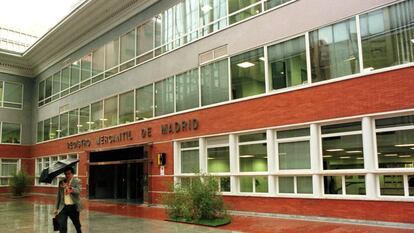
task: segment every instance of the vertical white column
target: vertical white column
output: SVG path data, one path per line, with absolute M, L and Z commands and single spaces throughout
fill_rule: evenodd
M 206 173 L 207 173 L 207 162 L 206 139 L 204 138 L 199 138 L 199 162 L 200 170 L 199 170 L 201 174 Z
M 268 129 L 266 132 L 267 140 L 267 152 L 268 172 L 272 173 L 276 172 L 276 164 L 275 145 L 275 141 L 274 134 L 273 130 Z M 269 193 L 270 195 L 274 195 L 276 194 L 275 183 L 275 179 L 274 175 L 269 175 L 268 178 L 268 186 Z
M 311 124 L 310 127 L 310 147 L 311 165 L 311 169 L 313 173 L 318 173 L 322 171 L 321 162 L 322 154 L 320 151 L 320 134 L 319 125 L 315 124 Z M 315 174 L 313 175 L 312 176 L 313 186 L 313 190 L 314 196 L 318 197 L 322 196 L 322 176 Z
M 377 191 L 376 187 L 377 185 L 374 172 L 375 168 L 375 155 L 376 157 L 374 143 L 373 139 L 375 135 L 373 122 L 370 117 L 364 117 L 362 120 L 362 127 L 363 147 L 364 163 L 364 167 L 367 172 L 365 180 L 366 186 L 366 194 L 368 198 L 373 199 L 377 197 Z
M 230 134 L 229 137 L 229 143 L 230 163 L 230 169 L 231 177 L 230 175 L 231 187 L 231 192 L 233 193 L 237 193 L 238 191 L 237 178 L 234 174 L 238 173 L 238 168 L 237 149 L 237 139 L 236 135 L 232 134 Z
M 180 170 L 181 165 L 180 167 L 181 162 L 180 157 L 180 146 L 178 142 L 173 142 L 173 151 L 174 153 L 173 157 L 174 161 L 173 160 L 174 168 L 174 184 L 177 184 L 179 182 L 179 178 L 176 175 L 181 173 Z

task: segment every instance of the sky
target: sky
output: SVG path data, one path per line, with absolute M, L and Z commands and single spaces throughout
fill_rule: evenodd
M 3 27 L 23 32 L 40 37 L 48 31 L 73 10 L 82 0 L 0 0 L 0 27 Z

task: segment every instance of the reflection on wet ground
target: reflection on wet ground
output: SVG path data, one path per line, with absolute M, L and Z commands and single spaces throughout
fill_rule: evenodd
M 116 232 L 121 233 L 137 232 L 148 233 L 210 233 L 231 232 L 222 230 L 186 224 L 182 224 L 164 221 L 147 219 L 116 215 L 88 210 L 83 210 L 81 213 L 82 233 L 112 233 Z M 47 204 L 33 203 L 17 199 L 4 202 L 0 202 L 0 233 L 53 233 L 52 220 L 53 205 Z M 70 220 L 68 220 L 68 232 L 72 233 L 76 232 Z

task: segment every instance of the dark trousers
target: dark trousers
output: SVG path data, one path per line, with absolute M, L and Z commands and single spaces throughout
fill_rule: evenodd
M 70 218 L 74 225 L 76 229 L 77 233 L 81 233 L 81 226 L 79 217 L 79 213 L 77 210 L 76 205 L 65 205 L 61 212 L 57 215 L 57 219 L 59 224 L 59 232 L 62 233 L 67 233 L 67 221 L 68 217 Z

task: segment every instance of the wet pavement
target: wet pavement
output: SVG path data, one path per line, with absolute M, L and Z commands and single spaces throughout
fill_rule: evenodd
M 176 223 L 165 221 L 166 217 L 165 210 L 159 207 L 149 207 L 145 205 L 115 203 L 111 202 L 83 200 L 84 209 L 81 213 L 81 220 L 83 233 L 127 233 L 131 232 L 144 233 L 226 233 L 246 232 L 255 233 L 296 233 L 300 232 L 309 233 L 322 233 L 326 232 L 341 233 L 355 232 L 360 233 L 414 233 L 414 227 L 407 229 L 378 226 L 371 226 L 356 224 L 346 224 L 334 222 L 325 222 L 267 217 L 239 216 L 235 215 L 231 216 L 232 220 L 230 224 L 217 228 L 205 227 L 187 224 Z M 52 220 L 53 204 L 56 199 L 52 196 L 31 196 L 20 199 L 11 199 L 0 195 L 0 233 L 52 233 Z M 74 225 L 68 219 L 68 233 L 75 233 Z
M 147 233 L 220 233 L 232 232 L 230 231 L 222 230 L 198 226 L 187 224 L 183 224 L 164 221 L 130 217 L 88 210 L 81 211 L 81 221 L 83 233 L 90 233 L 94 232 L 105 233 L 113 233 L 117 232 L 122 233 L 138 232 Z M 53 207 L 51 204 L 39 203 L 35 203 L 18 200 L 9 200 L 4 202 L 0 202 L 0 233 L 53 233 L 52 217 Z M 68 220 L 68 233 L 74 233 L 76 232 L 70 220 Z

